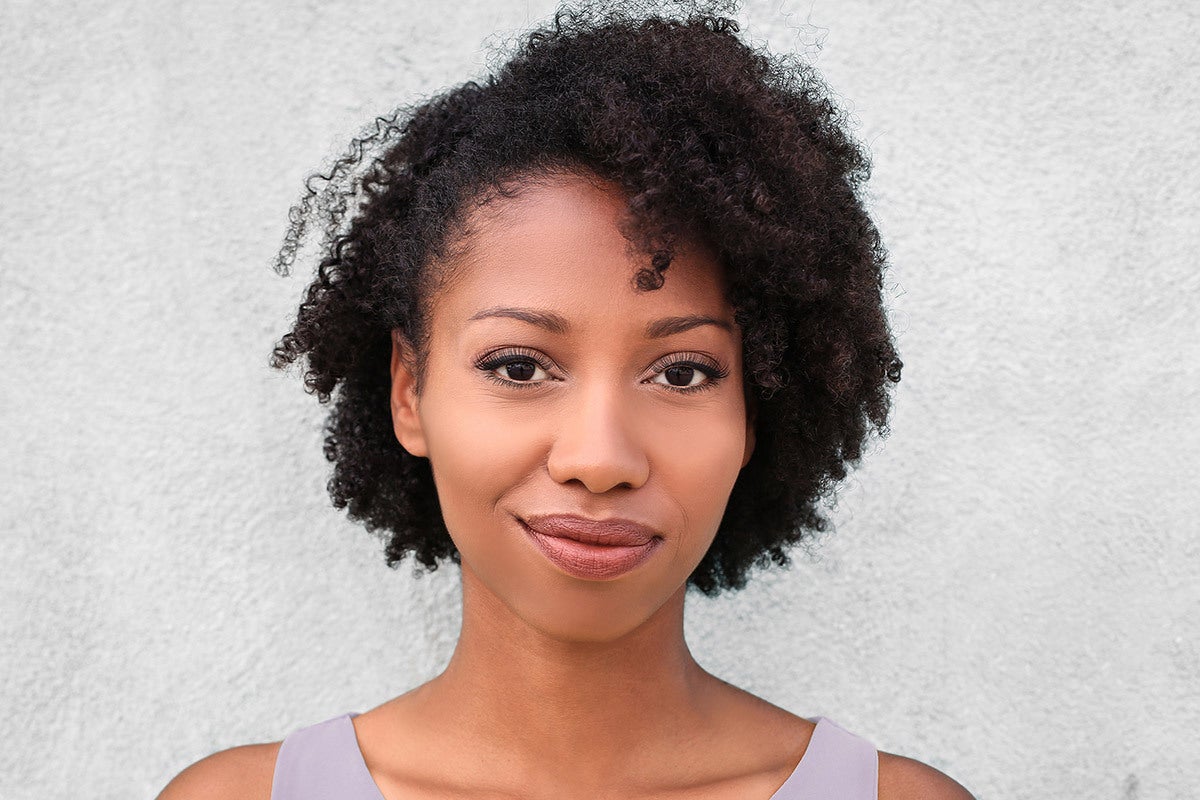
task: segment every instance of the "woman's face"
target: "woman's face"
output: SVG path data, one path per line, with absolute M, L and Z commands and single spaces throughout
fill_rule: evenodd
M 410 454 L 429 457 L 446 526 L 461 554 L 464 578 L 483 587 L 527 623 L 558 639 L 609 642 L 638 627 L 679 592 L 714 538 L 733 485 L 754 446 L 742 390 L 741 341 L 714 254 L 694 246 L 680 248 L 658 290 L 637 292 L 632 278 L 649 260 L 633 250 L 618 229 L 627 202 L 618 189 L 606 183 L 565 176 L 528 185 L 514 198 L 497 198 L 472 217 L 465 252 L 456 260 L 452 278 L 431 302 L 428 361 L 421 395 L 416 395 L 401 338 L 394 352 L 392 407 L 397 438 Z M 621 547 L 585 544 L 565 538 L 583 532 L 634 536 Z M 592 526 L 617 519 L 635 523 Z

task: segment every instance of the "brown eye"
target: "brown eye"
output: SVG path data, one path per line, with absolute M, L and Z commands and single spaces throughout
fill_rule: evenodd
M 537 386 L 552 379 L 549 374 L 551 367 L 549 363 L 544 363 L 532 353 L 522 348 L 510 348 L 483 356 L 475 365 L 488 379 L 510 387 L 530 387 Z
M 691 385 L 693 379 L 696 374 L 696 370 L 689 366 L 681 365 L 669 367 L 665 370 L 665 375 L 669 384 L 674 386 L 683 387 Z
M 673 360 L 660 361 L 656 366 L 659 370 L 652 381 L 684 393 L 698 391 L 713 387 L 727 374 L 721 366 L 701 363 L 695 360 L 682 360 L 676 355 Z
M 522 382 L 531 380 L 534 376 L 537 366 L 533 362 L 525 361 L 514 361 L 503 366 L 506 376 L 512 380 Z

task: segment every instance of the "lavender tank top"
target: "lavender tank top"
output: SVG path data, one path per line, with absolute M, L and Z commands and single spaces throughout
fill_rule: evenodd
M 275 764 L 271 800 L 385 800 L 366 767 L 351 720 L 358 713 L 349 713 L 294 731 L 283 740 Z M 810 718 L 816 726 L 805 752 L 790 776 L 768 800 L 877 800 L 878 753 L 870 742 L 851 733 L 825 717 Z

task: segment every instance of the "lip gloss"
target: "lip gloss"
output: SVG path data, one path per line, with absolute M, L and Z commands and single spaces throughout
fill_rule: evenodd
M 620 545 L 598 545 L 581 542 L 574 539 L 544 535 L 533 530 L 521 520 L 522 527 L 540 551 L 561 570 L 574 577 L 586 580 L 610 580 L 630 572 L 648 559 L 662 542 L 662 538 L 654 538 L 645 544 L 632 546 Z

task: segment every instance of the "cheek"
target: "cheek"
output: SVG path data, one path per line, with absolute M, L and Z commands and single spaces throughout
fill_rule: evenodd
M 659 425 L 656 437 L 657 462 L 662 479 L 695 521 L 699 523 L 698 515 L 710 516 L 711 532 L 715 531 L 741 467 L 746 441 L 745 420 L 738 407 L 713 409 L 713 413 L 680 415 L 669 424 Z
M 533 414 L 528 397 L 499 398 L 461 386 L 430 387 L 422 402 L 422 422 L 443 516 L 458 548 L 477 565 L 505 560 L 504 539 L 511 523 L 504 500 L 532 480 L 550 480 L 541 474 L 554 427 L 555 409 L 542 403 Z M 630 434 L 650 458 L 652 486 L 644 487 L 666 506 L 675 508 L 674 516 L 679 536 L 674 543 L 685 561 L 699 560 L 715 535 L 740 469 L 746 443 L 744 410 L 739 397 L 705 406 L 678 407 L 651 401 L 632 414 Z
M 523 468 L 535 449 L 529 432 L 505 423 L 505 415 L 486 402 L 463 396 L 446 398 L 422 418 L 428 444 L 430 461 L 440 490 L 446 490 L 450 504 L 458 500 L 479 502 L 487 499 Z M 429 398 L 432 404 L 443 398 Z

